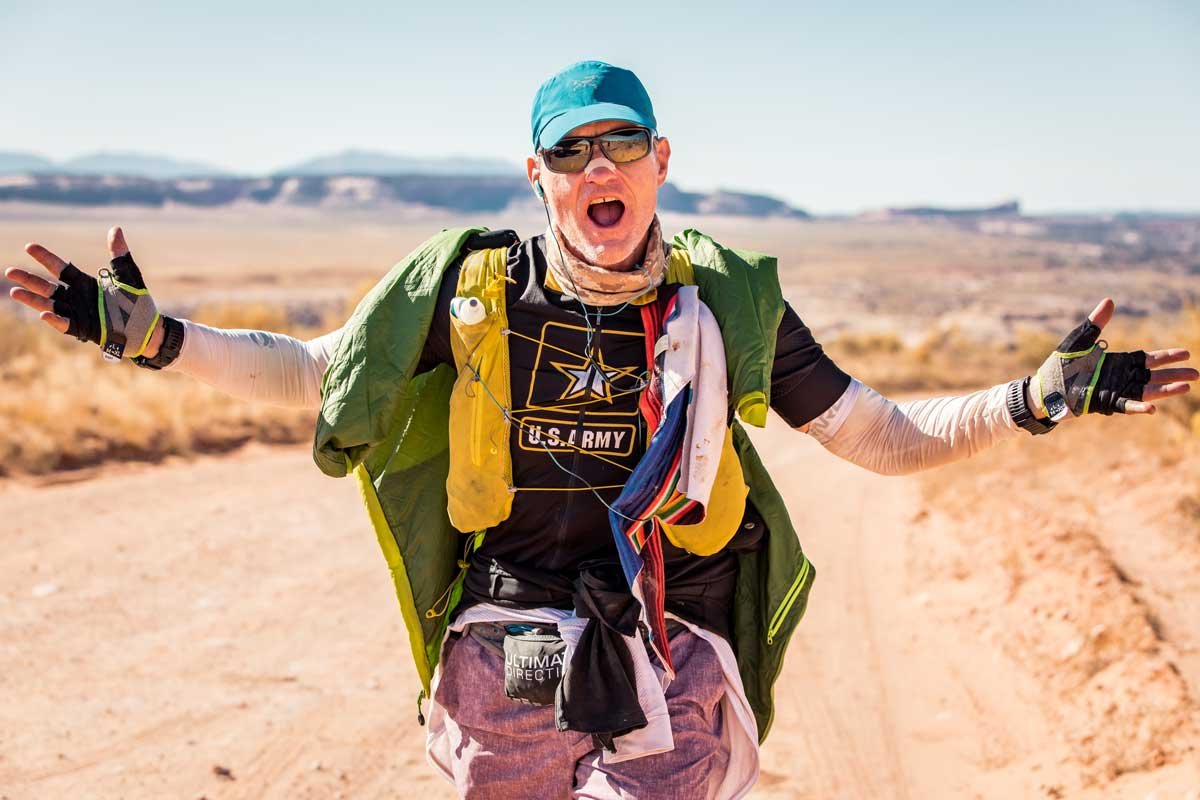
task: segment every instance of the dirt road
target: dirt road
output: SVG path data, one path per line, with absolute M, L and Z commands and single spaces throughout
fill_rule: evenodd
M 423 729 L 415 725 L 417 690 L 390 584 L 352 482 L 327 480 L 312 466 L 306 449 L 251 447 L 232 456 L 155 466 L 109 468 L 81 482 L 37 487 L 11 482 L 0 484 L 0 792 L 2 798 L 149 797 L 210 798 L 451 797 L 423 761 Z M 1065 742 L 1041 682 L 973 624 L 976 594 L 988 588 L 971 580 L 928 581 L 930 564 L 950 563 L 959 545 L 950 518 L 927 511 L 916 479 L 885 479 L 838 462 L 805 437 L 772 429 L 758 437 L 789 501 L 818 573 L 816 588 L 777 688 L 778 710 L 756 795 L 763 798 L 1114 797 L 1182 797 L 1200 785 L 1200 767 L 1184 758 L 1096 785 Z

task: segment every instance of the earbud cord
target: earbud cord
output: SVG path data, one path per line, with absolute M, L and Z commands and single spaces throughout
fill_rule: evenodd
M 605 317 L 617 315 L 629 305 L 632 299 L 627 301 L 614 310 L 606 313 L 598 308 L 596 312 L 596 324 L 593 324 L 588 306 L 581 300 L 579 289 L 569 269 L 566 269 L 566 260 L 553 223 L 543 191 L 539 193 L 547 220 L 549 232 L 554 241 L 560 256 L 560 261 L 564 266 L 563 271 L 571 285 L 575 299 L 579 304 L 585 320 L 585 335 L 586 339 L 585 362 L 589 369 L 594 369 L 604 383 L 611 389 L 622 388 L 614 386 L 600 365 L 596 364 L 594 357 L 594 335 L 597 331 L 596 326 Z M 637 270 L 645 276 L 647 283 L 647 291 L 649 291 L 650 276 L 646 270 L 644 260 L 637 265 Z M 645 378 L 639 378 L 638 391 L 646 385 Z

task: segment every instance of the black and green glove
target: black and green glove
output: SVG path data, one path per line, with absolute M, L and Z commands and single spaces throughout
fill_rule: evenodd
M 1146 366 L 1147 353 L 1143 351 L 1113 353 L 1106 350 L 1104 341 L 1098 341 L 1101 328 L 1089 320 L 1072 331 L 1038 370 L 1034 379 L 1033 392 L 1042 402 L 1052 421 L 1057 422 L 1069 415 L 1080 416 L 1090 413 L 1112 414 L 1124 413 L 1127 400 L 1142 400 L 1144 389 L 1151 379 L 1151 372 Z
M 118 361 L 124 356 L 136 358 L 142 355 L 160 319 L 160 315 L 132 256 L 127 253 L 110 261 L 110 269 L 101 270 L 99 280 L 68 263 L 59 276 L 60 284 L 51 296 L 54 313 L 69 320 L 67 334 L 100 345 L 106 360 Z

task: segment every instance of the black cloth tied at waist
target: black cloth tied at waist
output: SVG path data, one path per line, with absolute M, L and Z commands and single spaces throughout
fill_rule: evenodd
M 557 727 L 560 731 L 570 730 L 592 734 L 597 743 L 614 752 L 613 738 L 647 726 L 647 721 L 638 699 L 635 673 L 631 655 L 623 637 L 637 634 L 640 608 L 629 589 L 619 564 L 605 560 L 581 563 L 579 575 L 575 580 L 572 600 L 576 616 L 587 621 L 557 690 L 555 701 Z

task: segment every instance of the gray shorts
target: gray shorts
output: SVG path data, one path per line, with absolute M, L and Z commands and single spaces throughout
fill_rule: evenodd
M 452 723 L 446 726 L 451 739 L 449 768 L 459 795 L 471 798 L 653 798 L 689 800 L 707 797 L 710 784 L 725 774 L 727 756 L 721 751 L 722 719 L 720 703 L 726 689 L 720 661 L 710 645 L 683 627 L 671 634 L 670 647 L 677 674 L 665 693 L 674 739 L 674 750 L 614 764 L 602 764 L 600 751 L 593 749 L 591 735 L 556 730 L 554 706 L 534 706 L 516 702 L 504 696 L 504 656 L 482 636 L 454 636 L 445 644 L 435 699 Z

